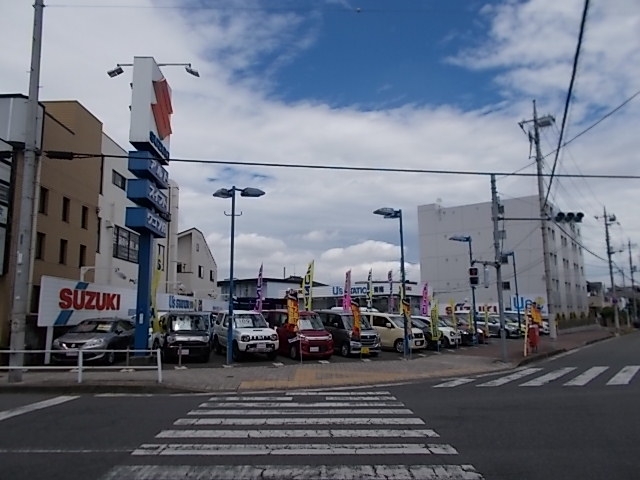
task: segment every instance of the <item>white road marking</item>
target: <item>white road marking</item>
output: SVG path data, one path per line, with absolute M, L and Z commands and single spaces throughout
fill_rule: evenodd
M 326 396 L 323 400 L 330 401 L 378 401 L 397 400 L 396 396 L 359 396 L 355 395 L 353 396 L 345 397 L 333 396 Z
M 542 368 L 527 368 L 488 382 L 477 385 L 477 387 L 494 387 L 503 385 L 510 382 L 514 381 L 542 370 Z
M 177 426 L 194 426 L 199 425 L 203 426 L 220 425 L 250 426 L 273 425 L 373 425 L 424 425 L 425 423 L 422 419 L 414 417 L 354 417 L 350 418 L 338 417 L 297 418 L 283 417 L 267 418 L 185 418 L 177 419 L 173 424 Z
M 328 364 L 331 362 L 328 360 L 319 360 L 318 363 L 321 364 Z
M 399 430 L 385 429 L 362 429 L 302 430 L 297 429 L 287 430 L 209 430 L 200 429 L 196 430 L 162 430 L 155 438 L 217 438 L 224 439 L 228 438 L 235 439 L 255 438 L 259 439 L 264 438 L 367 438 L 371 437 L 378 438 L 436 438 L 440 436 L 431 429 L 418 429 L 414 430 L 408 429 Z
M 471 378 L 459 378 L 453 380 L 442 383 L 434 386 L 434 388 L 451 388 L 466 384 L 471 382 L 475 380 Z
M 278 367 L 280 367 L 284 366 L 284 363 L 280 362 L 273 362 L 273 366 Z
M 50 399 L 34 403 L 3 411 L 0 411 L 0 421 L 17 416 L 64 403 L 80 398 L 79 396 L 59 396 Z
M 381 402 L 371 401 L 373 402 L 321 402 L 299 403 L 293 402 L 289 403 L 283 402 L 221 402 L 207 402 L 198 406 L 202 408 L 214 408 L 229 407 L 227 408 L 242 407 L 269 408 L 311 408 L 334 407 L 386 407 L 403 406 L 402 402 L 393 401 Z M 277 411 L 273 413 L 279 413 Z
M 590 368 L 584 372 L 568 382 L 564 383 L 564 386 L 583 386 L 585 385 L 608 369 L 610 367 L 604 366 L 596 366 Z
M 359 444 L 352 444 L 225 444 L 143 444 L 131 454 L 135 456 L 149 455 L 154 456 L 242 456 L 265 455 L 303 456 L 314 455 L 423 455 L 432 453 L 432 448 L 439 454 L 457 454 L 456 450 L 449 445 L 436 444 Z
M 391 393 L 387 391 L 333 391 L 329 390 L 327 391 L 312 391 L 290 392 L 286 393 L 286 395 L 295 396 L 322 396 L 326 395 L 341 396 L 348 396 L 357 395 L 361 396 L 370 395 L 390 395 Z
M 336 480 L 368 480 L 391 479 L 416 480 L 484 480 L 483 476 L 471 465 L 348 465 L 202 465 L 198 466 L 180 465 L 125 465 L 113 467 L 101 480 L 170 480 L 180 479 L 207 480 L 254 480 L 272 480 L 329 479 Z
M 606 385 L 625 385 L 630 383 L 633 378 L 640 369 L 640 366 L 625 366 L 613 377 L 608 381 Z
M 131 453 L 135 448 L 121 449 L 76 449 L 72 448 L 66 449 L 57 449 L 35 448 L 17 448 L 15 449 L 0 449 L 0 454 L 25 454 L 29 455 L 38 454 L 60 454 L 64 455 L 73 454 L 90 454 Z
M 210 401 L 219 402 L 226 401 L 254 401 L 258 402 L 271 401 L 291 401 L 294 399 L 292 397 L 280 396 L 229 396 L 227 397 L 213 397 L 208 400 Z
M 559 378 L 571 372 L 577 368 L 575 367 L 565 367 L 546 374 L 524 383 L 519 386 L 524 387 L 534 387 L 541 386 Z
M 313 409 L 309 410 L 285 409 L 276 410 L 272 409 L 259 409 L 255 409 L 203 410 L 193 410 L 187 413 L 191 415 L 240 416 L 246 417 L 249 416 L 268 416 L 273 417 L 275 414 L 284 416 L 289 415 L 413 415 L 412 410 L 404 408 L 391 408 L 387 409 L 383 408 L 378 409 L 374 408 L 364 408 L 355 410 L 350 408 L 342 409 Z

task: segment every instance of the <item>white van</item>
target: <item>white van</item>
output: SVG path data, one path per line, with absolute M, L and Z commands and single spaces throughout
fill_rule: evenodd
M 392 349 L 399 353 L 404 353 L 404 316 L 397 314 L 391 314 L 379 312 L 362 312 L 362 316 L 366 318 L 380 336 L 382 348 Z M 416 350 L 426 349 L 426 340 L 421 329 L 413 327 L 411 327 L 409 333 L 409 349 Z

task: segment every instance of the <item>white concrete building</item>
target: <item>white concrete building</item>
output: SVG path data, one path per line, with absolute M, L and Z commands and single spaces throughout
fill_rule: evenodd
M 177 234 L 178 254 L 179 262 L 177 266 L 177 286 L 176 293 L 191 294 L 200 298 L 217 298 L 219 293 L 217 285 L 218 276 L 217 271 L 217 265 L 204 236 L 202 232 L 196 228 L 191 228 Z
M 441 301 L 453 300 L 457 303 L 471 303 L 471 290 L 469 284 L 469 243 L 449 240 L 453 235 L 470 236 L 474 260 L 494 261 L 493 228 L 491 217 L 491 202 L 445 208 L 437 204 L 418 206 L 418 219 L 421 277 L 421 282 L 429 282 L 430 289 Z M 514 251 L 520 305 L 526 300 L 544 302 L 543 313 L 548 313 L 544 273 L 542 239 L 539 220 L 508 220 L 517 218 L 526 219 L 539 217 L 538 196 L 502 200 L 505 220 L 500 223 L 504 236 L 502 243 L 502 253 Z M 548 222 L 551 275 L 553 290 L 551 301 L 551 312 L 588 312 L 586 283 L 579 225 Z M 508 257 L 508 264 L 502 264 L 503 296 L 505 308 L 515 310 L 516 305 L 513 257 Z M 490 280 L 488 289 L 483 286 L 483 267 L 476 264 L 479 268 L 480 284 L 476 289 L 476 305 L 493 304 L 498 301 L 494 267 L 487 270 Z

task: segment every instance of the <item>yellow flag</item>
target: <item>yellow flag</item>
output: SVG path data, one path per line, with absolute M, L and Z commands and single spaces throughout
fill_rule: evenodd
M 152 331 L 155 333 L 159 331 L 159 317 L 157 311 L 157 292 L 160 281 L 162 274 L 162 258 L 158 254 L 155 264 L 155 268 L 152 275 L 151 296 L 151 321 Z

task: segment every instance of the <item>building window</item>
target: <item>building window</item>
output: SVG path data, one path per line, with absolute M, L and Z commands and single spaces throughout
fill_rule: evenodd
M 82 267 L 86 265 L 86 259 L 87 247 L 84 245 L 80 245 L 78 263 L 78 268 Z
M 186 273 L 186 264 L 180 263 L 178 263 L 177 266 L 177 273 Z
M 81 221 L 81 228 L 86 229 L 88 228 L 88 215 L 89 211 L 88 207 L 84 206 L 82 206 Z
M 198 248 L 200 247 L 199 243 L 196 243 L 195 248 L 196 252 L 199 252 L 200 249 Z
M 504 281 L 506 282 L 502 282 L 502 289 L 505 290 L 510 290 L 510 282 L 508 281 Z
M 211 282 L 215 282 L 214 270 L 210 270 L 210 280 Z
M 48 207 L 49 191 L 48 189 L 44 187 L 40 187 L 40 192 L 39 201 L 38 212 L 45 215 L 48 213 Z
M 45 233 L 37 232 L 35 250 L 35 258 L 39 260 L 43 260 L 44 259 L 45 249 L 45 241 L 46 237 Z
M 116 258 L 134 263 L 138 263 L 139 235 L 122 227 L 116 226 L 114 227 L 113 246 L 113 257 Z
M 96 253 L 100 253 L 101 233 L 102 219 L 98 216 L 97 223 L 97 227 L 96 246 Z
M 204 267 L 202 266 L 198 266 L 198 277 L 200 278 L 204 278 Z
M 66 197 L 63 197 L 62 206 L 62 221 L 67 222 L 69 222 L 70 210 L 70 199 Z
M 158 244 L 157 247 L 158 247 L 157 252 L 157 269 L 163 271 L 165 270 L 165 246 L 161 244 Z
M 112 183 L 123 190 L 126 190 L 126 178 L 115 170 L 113 170 L 112 173 Z
M 38 313 L 39 309 L 39 300 L 41 287 L 38 285 L 33 285 L 32 287 L 30 303 L 30 313 L 34 313 L 34 314 Z
M 67 261 L 67 255 L 68 241 L 65 239 L 60 239 L 59 250 L 59 264 L 61 264 L 66 265 Z

